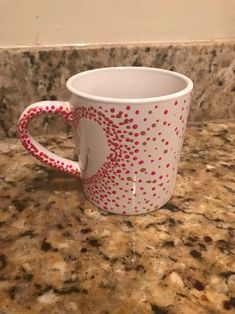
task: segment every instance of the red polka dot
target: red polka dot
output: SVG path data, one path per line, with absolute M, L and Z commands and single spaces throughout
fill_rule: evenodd
M 164 115 L 168 114 L 168 110 L 164 110 Z
M 160 177 L 159 175 L 159 179 L 162 179 L 163 178 L 162 174 Z
M 161 125 L 166 120 L 166 126 L 162 128 L 162 132 L 156 128 L 155 132 L 150 127 L 157 127 L 156 118 L 152 109 L 152 116 L 147 117 L 140 117 L 142 121 L 148 121 L 148 125 L 140 125 L 138 119 L 142 111 L 131 105 L 124 106 L 124 112 L 120 111 L 117 107 L 109 107 L 106 111 L 103 107 L 100 111 L 91 106 L 78 109 L 74 117 L 70 116 L 70 123 L 73 119 L 76 128 L 81 118 L 85 117 L 98 123 L 105 132 L 107 136 L 110 154 L 108 158 L 95 175 L 85 179 L 85 188 L 91 200 L 102 208 L 112 211 L 116 210 L 118 206 L 122 207 L 121 213 L 129 214 L 126 208 L 130 206 L 131 202 L 124 204 L 121 202 L 121 198 L 132 198 L 129 195 L 133 183 L 131 181 L 127 187 L 125 184 L 128 176 L 137 177 L 137 183 L 146 182 L 140 175 L 153 175 L 152 180 L 157 179 L 162 186 L 158 194 L 154 189 L 159 190 L 154 184 L 147 188 L 153 191 L 148 196 L 144 185 L 139 187 L 142 193 L 147 198 L 143 201 L 147 204 L 143 206 L 137 195 L 135 208 L 140 207 L 145 211 L 150 210 L 153 205 L 149 199 L 153 195 L 161 199 L 165 193 L 170 193 L 165 185 L 170 178 L 176 176 L 176 171 L 171 173 L 173 165 L 163 157 L 147 155 L 148 160 L 146 162 L 155 163 L 152 168 L 156 170 L 147 172 L 144 164 L 139 155 L 150 149 L 156 152 L 156 144 L 151 149 L 151 141 L 165 141 L 158 148 L 159 153 L 172 152 L 174 158 L 171 142 L 167 142 L 169 126 L 168 115 L 164 118 L 164 114 L 175 114 L 170 112 L 171 109 L 161 109 L 161 119 L 159 115 Z M 172 133 L 176 135 L 176 131 L 180 131 L 177 137 L 179 140 L 183 132 L 183 122 L 185 119 L 184 114 L 179 122 L 180 114 L 179 113 L 178 120 L 172 127 Z M 78 169 L 70 168 L 68 163 L 63 164 L 57 160 L 53 160 L 52 165 L 61 169 L 66 167 L 68 173 L 78 175 Z M 65 116 L 69 114 L 63 107 L 59 114 Z M 24 138 L 25 134 L 20 137 L 25 140 L 25 145 L 31 145 L 26 142 L 28 138 Z M 29 146 L 35 155 L 36 150 L 33 146 Z M 182 127 L 174 130 L 180 121 Z M 158 169 L 158 167 L 165 168 L 165 173 Z M 57 104 L 54 109 L 58 111 L 59 106 Z M 131 175 L 126 173 L 127 166 Z M 51 162 L 49 154 L 47 164 Z M 44 105 L 41 114 L 46 110 Z M 163 160 L 163 162 L 158 162 L 158 158 Z M 37 158 L 39 158 L 40 150 L 37 154 Z M 45 163 L 45 156 L 41 156 Z M 54 110 L 50 104 L 49 109 Z M 143 129 L 146 133 L 142 136 Z M 140 141 L 137 141 L 137 136 L 139 136 Z M 161 172 L 164 180 L 161 180 Z M 143 142 L 146 146 L 142 148 Z M 108 200 L 109 195 L 113 196 Z M 130 209 L 131 214 L 134 208 Z M 115 121 L 117 117 L 120 121 Z M 23 124 L 20 128 L 24 129 Z M 120 184 L 124 187 L 119 188 Z M 122 124 L 118 125 L 121 120 Z M 186 111 L 186 106 L 185 109 L 182 113 Z M 174 99 L 172 103 L 174 106 Z M 117 193 L 114 197 L 115 191 Z

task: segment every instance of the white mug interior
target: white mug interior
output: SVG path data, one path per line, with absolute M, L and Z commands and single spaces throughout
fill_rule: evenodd
M 156 68 L 142 67 L 110 67 L 108 68 L 104 68 L 86 71 L 72 76 L 67 82 L 67 87 L 70 91 L 78 96 L 88 99 L 112 103 L 129 103 L 127 102 L 136 103 L 142 102 L 140 103 L 159 101 L 182 96 L 192 90 L 193 84 L 189 78 L 182 74 L 175 72 Z

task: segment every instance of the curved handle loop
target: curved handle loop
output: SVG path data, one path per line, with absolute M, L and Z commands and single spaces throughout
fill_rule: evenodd
M 78 163 L 74 161 L 59 156 L 51 152 L 45 148 L 40 144 L 29 134 L 28 129 L 28 125 L 30 120 L 38 116 L 45 114 L 57 114 L 62 117 L 70 123 L 72 123 L 73 119 L 73 114 L 70 106 L 68 102 L 52 101 L 43 101 L 31 105 L 26 108 L 22 114 L 19 119 L 18 128 L 20 138 L 22 143 L 26 150 L 36 158 L 47 165 L 65 172 L 71 175 L 80 176 L 80 169 Z

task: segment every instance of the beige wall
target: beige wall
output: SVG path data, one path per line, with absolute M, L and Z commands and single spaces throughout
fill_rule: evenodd
M 235 0 L 0 0 L 0 47 L 19 46 L 36 46 L 74 44 L 115 43 L 126 42 L 131 43 L 146 42 L 204 40 L 227 38 L 235 38 Z

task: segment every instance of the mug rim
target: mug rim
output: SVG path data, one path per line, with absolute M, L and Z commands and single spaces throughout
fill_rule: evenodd
M 186 95 L 191 92 L 193 88 L 193 84 L 192 80 L 183 74 L 177 72 L 159 68 L 149 67 L 122 66 L 115 67 L 106 67 L 95 69 L 84 71 L 79 73 L 72 76 L 67 80 L 66 85 L 67 89 L 72 93 L 82 98 L 91 100 L 97 102 L 114 103 L 118 104 L 122 103 L 125 104 L 130 103 L 134 103 L 138 104 L 139 103 L 143 104 L 144 103 L 150 103 L 169 100 L 177 98 Z M 107 71 L 112 71 L 119 70 L 144 71 L 151 71 L 156 72 L 165 73 L 172 76 L 180 78 L 185 81 L 186 87 L 181 90 L 177 92 L 166 95 L 153 97 L 139 98 L 114 98 L 110 97 L 98 96 L 83 92 L 73 87 L 73 82 L 78 78 L 97 72 Z

